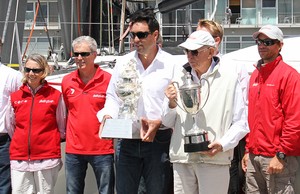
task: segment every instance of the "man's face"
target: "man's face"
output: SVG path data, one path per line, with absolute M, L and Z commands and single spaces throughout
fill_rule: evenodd
M 156 45 L 158 35 L 158 31 L 150 32 L 148 25 L 146 22 L 137 22 L 133 24 L 130 31 L 131 37 L 132 38 L 131 40 L 135 48 L 139 54 L 143 54 L 144 55 L 149 53 Z
M 282 45 L 284 44 L 277 40 L 273 40 L 263 34 L 260 34 L 257 38 L 257 42 L 258 50 L 260 57 L 263 59 L 264 63 L 268 63 L 274 60 L 278 55 L 282 47 Z M 266 42 L 268 43 L 263 43 Z M 268 45 L 265 45 L 266 44 Z M 272 45 L 269 45 L 270 44 Z
M 198 74 L 202 74 L 206 72 L 208 69 L 211 63 L 211 58 L 213 57 L 214 53 L 214 49 L 210 47 L 206 46 L 205 46 L 193 51 L 185 50 L 186 56 L 187 54 L 188 61 L 191 66 Z
M 94 67 L 94 61 L 96 57 L 96 52 L 91 52 L 90 48 L 88 44 L 89 43 L 83 42 L 82 43 L 75 45 L 73 49 L 74 51 L 74 53 L 75 61 L 79 70 L 83 69 L 90 68 Z

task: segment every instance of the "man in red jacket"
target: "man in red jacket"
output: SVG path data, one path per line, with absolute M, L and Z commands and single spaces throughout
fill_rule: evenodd
M 86 175 L 86 171 L 89 163 L 92 167 L 94 171 L 99 193 L 114 194 L 114 152 L 112 140 L 108 140 L 100 139 L 98 135 L 100 124 L 96 116 L 97 112 L 104 107 L 106 99 L 106 90 L 111 77 L 109 73 L 103 70 L 97 65 L 93 64 L 96 57 L 97 44 L 95 40 L 88 36 L 80 36 L 73 41 L 72 45 L 76 64 L 78 69 L 63 78 L 62 85 L 62 90 L 68 111 L 68 116 L 66 134 L 66 172 L 67 194 L 84 193 L 84 180 Z
M 254 33 L 253 37 L 256 41 L 258 47 L 258 51 L 261 58 L 256 65 L 256 69 L 251 76 L 249 87 L 249 106 L 248 119 L 250 130 L 246 143 L 246 153 L 243 159 L 243 170 L 246 171 L 246 179 L 247 193 L 294 193 L 295 175 L 298 168 L 298 164 L 295 156 L 300 156 L 300 145 L 299 141 L 300 133 L 300 76 L 298 72 L 284 62 L 280 54 L 283 44 L 283 33 L 277 26 L 267 25 L 262 27 L 259 31 Z

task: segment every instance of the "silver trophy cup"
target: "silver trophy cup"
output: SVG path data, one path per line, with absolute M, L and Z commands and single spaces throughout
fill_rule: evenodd
M 210 142 L 208 139 L 208 132 L 203 129 L 198 128 L 195 122 L 195 118 L 197 113 L 203 108 L 209 96 L 209 91 L 208 93 L 205 101 L 203 106 L 201 108 L 201 95 L 200 97 L 201 89 L 201 85 L 193 82 L 191 78 L 191 74 L 187 72 L 185 84 L 180 87 L 178 83 L 174 82 L 177 86 L 179 91 L 181 101 L 183 108 L 177 103 L 178 106 L 187 113 L 192 115 L 193 119 L 193 125 L 192 129 L 188 130 L 184 137 L 184 151 L 187 152 L 194 152 L 205 151 L 209 150 L 208 146 Z M 205 80 L 208 84 L 209 85 L 208 81 L 206 79 L 202 79 L 200 80 Z M 208 91 L 210 90 L 208 86 Z
M 136 61 L 133 59 L 128 62 L 129 63 L 124 64 L 123 68 L 118 78 L 116 85 L 116 94 L 123 102 L 119 109 L 118 118 L 110 119 L 106 120 L 102 130 L 99 134 L 101 138 L 111 138 L 140 139 L 140 123 L 137 115 L 138 101 L 141 95 L 141 82 L 140 84 L 138 73 L 136 69 Z
M 120 74 L 118 83 L 117 84 L 116 92 L 119 98 L 123 101 L 123 104 L 120 108 L 119 113 L 119 119 L 130 119 L 134 121 L 138 121 L 137 112 L 137 103 L 139 98 L 141 94 L 141 85 L 138 78 L 138 74 L 136 68 L 136 64 L 135 60 L 131 59 L 125 66 L 122 73 Z

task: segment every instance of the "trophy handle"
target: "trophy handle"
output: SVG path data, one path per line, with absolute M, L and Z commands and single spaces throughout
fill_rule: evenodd
M 180 96 L 178 92 L 179 92 L 179 83 L 175 81 L 173 82 L 172 83 L 176 89 L 178 94 L 178 96 Z M 181 107 L 177 101 L 177 100 L 176 98 L 175 102 L 180 109 L 187 113 L 188 113 L 185 109 Z
M 200 79 L 200 84 L 203 79 L 206 83 L 207 81 L 208 88 L 208 92 L 206 98 L 202 107 L 201 106 L 201 110 L 206 104 L 210 94 L 210 85 L 207 79 L 203 78 Z

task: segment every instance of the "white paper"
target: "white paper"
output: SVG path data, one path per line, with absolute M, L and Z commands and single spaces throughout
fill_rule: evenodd
M 134 122 L 130 119 L 107 119 L 105 122 L 102 132 L 100 135 L 101 138 L 108 138 L 135 139 L 140 139 L 139 129 L 138 131 L 136 126 L 135 128 L 134 126 Z

